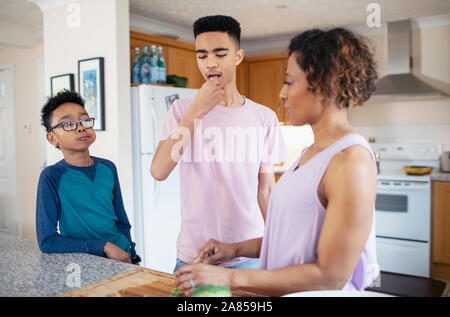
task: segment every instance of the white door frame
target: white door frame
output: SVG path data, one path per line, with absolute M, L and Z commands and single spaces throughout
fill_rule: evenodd
M 38 99 L 39 115 L 41 115 L 41 110 L 46 101 L 45 94 L 45 89 L 44 85 L 45 81 L 45 73 L 44 68 L 45 70 L 44 58 L 39 58 L 37 68 L 38 66 Z M 46 131 L 41 125 L 40 130 L 40 166 L 41 172 L 47 165 L 47 146 Z
M 10 69 L 12 73 L 12 95 L 12 105 L 11 114 L 12 120 L 10 124 L 10 129 L 12 129 L 12 138 L 7 140 L 7 142 L 12 142 L 13 159 L 11 162 L 7 163 L 11 173 L 12 174 L 11 179 L 8 180 L 8 187 L 11 191 L 7 194 L 12 197 L 11 202 L 7 208 L 11 210 L 2 211 L 0 214 L 6 218 L 6 223 L 3 222 L 3 219 L 0 219 L 0 232 L 2 232 L 17 235 L 19 234 L 18 211 L 19 213 L 18 202 L 17 172 L 16 147 L 15 114 L 14 75 L 14 67 L 11 63 L 7 65 L 0 65 L 0 71 Z M 11 143 L 8 145 L 11 146 Z M 0 90 L 0 94 L 2 93 Z

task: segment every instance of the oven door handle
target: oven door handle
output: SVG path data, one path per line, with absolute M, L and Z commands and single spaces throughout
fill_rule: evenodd
M 408 190 L 426 190 L 430 188 L 429 183 L 424 183 L 422 184 L 413 184 L 405 186 L 403 184 L 402 186 L 396 185 L 387 185 L 379 184 L 377 185 L 377 189 L 397 190 L 403 190 L 401 191 Z

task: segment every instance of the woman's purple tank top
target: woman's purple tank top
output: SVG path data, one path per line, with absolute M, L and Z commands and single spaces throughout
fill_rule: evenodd
M 319 184 L 333 156 L 351 146 L 358 145 L 365 147 L 371 154 L 376 167 L 374 155 L 367 141 L 361 136 L 357 134 L 350 134 L 341 138 L 317 154 L 297 169 L 296 168 L 306 150 L 302 153 L 295 163 L 283 174 L 272 191 L 268 206 L 267 221 L 260 256 L 260 268 L 265 269 L 273 269 L 306 263 L 316 263 L 318 259 L 318 243 L 326 211 L 319 199 L 317 193 Z M 343 289 L 348 290 L 362 290 L 373 284 L 379 273 L 379 268 L 376 257 L 375 230 L 375 211 L 374 209 L 371 232 L 354 271 Z

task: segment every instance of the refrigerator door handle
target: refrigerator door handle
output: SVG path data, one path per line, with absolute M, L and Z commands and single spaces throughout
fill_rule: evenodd
M 157 133 L 159 130 L 157 126 L 158 123 L 156 119 L 157 117 L 157 116 L 154 103 L 154 98 L 152 98 L 151 109 L 152 113 L 153 129 L 154 142 L 153 147 L 153 152 L 155 152 L 157 147 L 157 139 L 159 139 L 159 137 L 157 134 Z

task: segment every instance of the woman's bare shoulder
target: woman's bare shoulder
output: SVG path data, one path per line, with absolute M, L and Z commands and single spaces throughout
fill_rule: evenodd
M 351 182 L 371 179 L 376 180 L 376 167 L 374 163 L 370 152 L 364 147 L 360 145 L 355 145 L 349 147 L 335 155 L 331 160 L 327 170 L 327 179 L 331 181 L 335 180 L 341 184 L 345 182 L 347 186 Z

